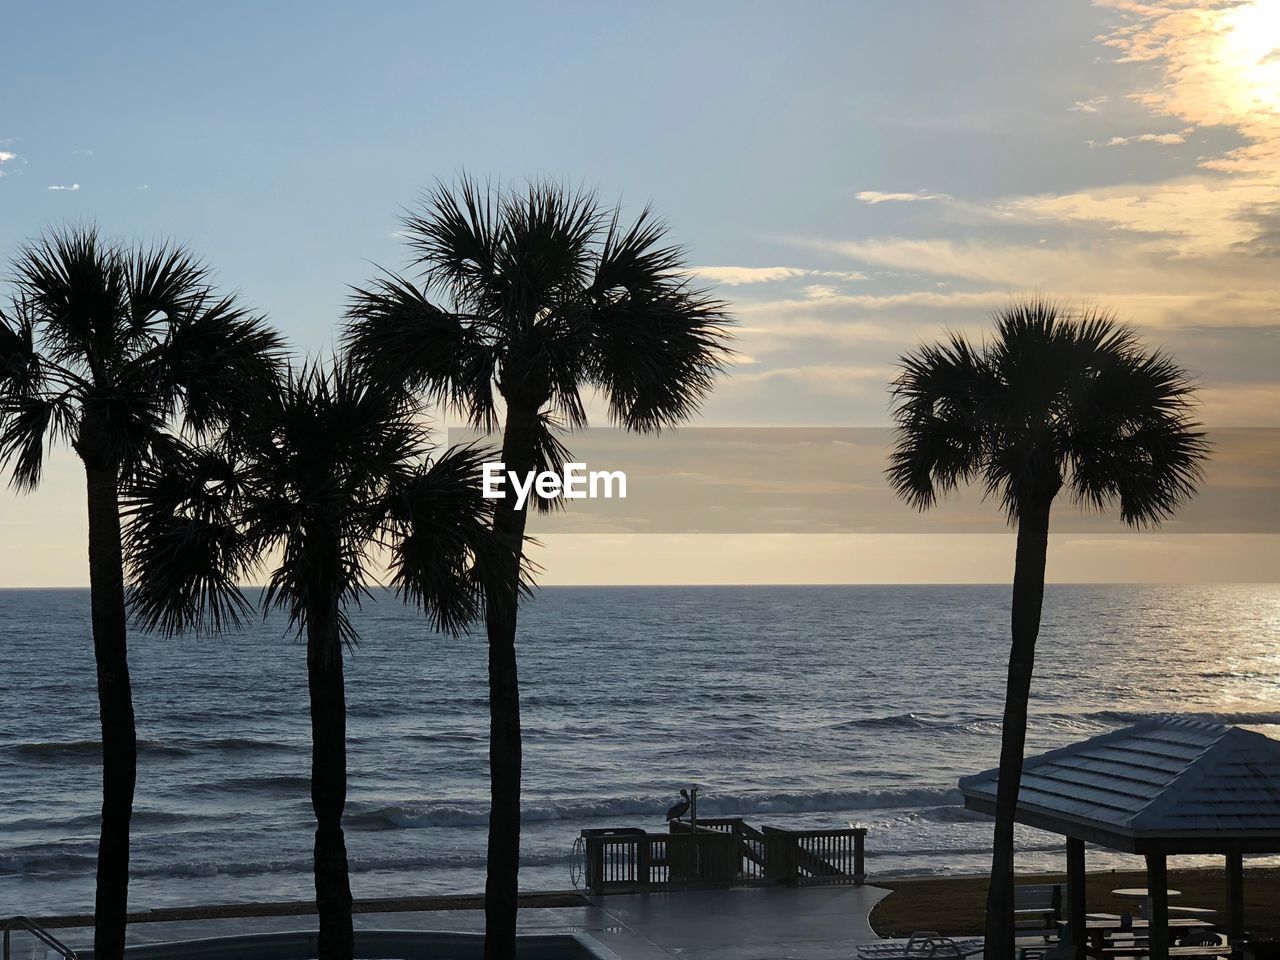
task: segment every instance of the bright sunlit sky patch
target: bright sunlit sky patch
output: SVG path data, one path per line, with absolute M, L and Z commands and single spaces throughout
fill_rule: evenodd
M 740 321 L 741 362 L 707 406 L 706 424 L 884 424 L 887 379 L 901 351 L 947 329 L 979 330 L 989 309 L 1023 290 L 1107 303 L 1181 358 L 1200 378 L 1206 423 L 1277 427 L 1280 355 L 1280 1 L 881 2 L 429 5 L 290 3 L 20 5 L 8 11 L 0 126 L 0 257 L 46 224 L 93 218 L 114 235 L 179 237 L 192 245 L 306 352 L 329 348 L 348 285 L 368 277 L 375 263 L 402 266 L 396 217 L 432 180 L 465 170 L 506 179 L 540 174 L 588 184 L 633 210 L 651 200 Z M 1012 545 L 948 537 L 867 544 L 803 539 L 726 544 L 714 538 L 620 544 L 548 536 L 547 582 L 1005 579 Z M 0 584 L 84 583 L 82 486 L 71 453 L 58 453 L 46 489 L 24 501 L 0 493 Z M 1168 545 L 1156 558 L 1119 540 L 1067 541 L 1051 552 L 1050 575 L 1059 579 L 1274 579 L 1279 572 L 1272 538 Z

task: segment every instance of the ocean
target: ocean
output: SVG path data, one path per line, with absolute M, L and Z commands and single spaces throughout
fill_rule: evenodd
M 572 842 L 584 827 L 637 826 L 660 830 L 681 786 L 698 785 L 702 816 L 740 814 L 759 827 L 866 826 L 870 875 L 977 873 L 987 869 L 990 821 L 961 809 L 956 779 L 996 764 L 1007 645 L 1008 586 L 855 587 L 545 588 L 524 608 L 520 634 L 525 736 L 523 888 L 568 889 Z M 131 664 L 141 745 L 132 852 L 131 908 L 311 897 L 308 717 L 303 646 L 276 617 L 240 632 L 214 637 L 131 636 Z M 442 638 L 390 595 L 379 594 L 354 617 L 363 641 L 347 659 L 350 782 L 346 824 L 353 892 L 358 898 L 482 890 L 487 800 L 484 637 Z M 1218 586 L 1049 586 L 1028 732 L 1030 750 L 1060 745 L 1161 713 L 1237 722 L 1280 737 L 1280 584 Z M 95 691 L 87 590 L 0 590 L 4 696 L 0 701 L 0 915 L 91 911 L 100 784 Z M 1061 870 L 1063 850 L 1054 837 L 1029 831 L 1020 835 L 1020 869 Z M 1097 852 L 1091 868 L 1131 863 L 1120 855 Z

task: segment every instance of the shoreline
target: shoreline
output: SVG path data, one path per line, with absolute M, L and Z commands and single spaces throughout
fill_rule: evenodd
M 922 909 L 932 910 L 935 918 L 944 905 L 963 913 L 976 892 L 985 895 L 986 873 L 944 875 L 922 874 L 869 879 L 865 885 L 892 891 L 872 912 L 872 925 L 882 937 L 901 936 L 902 923 Z M 130 913 L 129 924 L 316 915 L 315 901 L 294 900 L 194 905 L 156 908 Z M 484 909 L 484 894 L 440 894 L 355 899 L 353 914 L 366 914 Z M 574 889 L 523 892 L 519 898 L 520 910 L 588 906 L 592 898 Z M 1246 895 L 1253 887 L 1251 899 L 1275 896 L 1277 918 L 1270 928 L 1280 933 L 1280 866 L 1246 866 L 1246 876 L 1262 883 L 1246 884 Z M 1086 873 L 1092 909 L 1106 905 L 1105 885 L 1113 882 L 1123 886 L 1142 885 L 1143 872 L 1107 869 Z M 1171 882 L 1175 877 L 1199 899 L 1212 893 L 1212 881 L 1222 879 L 1223 869 L 1214 867 L 1190 867 L 1169 870 Z M 49 929 L 93 926 L 92 914 L 33 916 L 34 921 Z M 1062 871 L 1019 872 L 1019 880 L 1066 883 L 1065 875 Z

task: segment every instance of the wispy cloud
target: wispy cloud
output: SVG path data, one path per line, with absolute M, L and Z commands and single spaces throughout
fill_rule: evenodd
M 1091 113 L 1097 113 L 1103 104 L 1109 100 L 1105 94 L 1091 99 L 1077 101 L 1069 109 L 1074 112 Z
M 923 191 L 905 192 L 886 192 L 870 190 L 856 192 L 855 197 L 859 200 L 872 205 L 889 202 L 910 202 L 944 200 L 951 198 L 946 194 Z
M 3 165 L 16 159 L 17 155 L 15 153 L 7 151 L 0 151 L 0 177 L 4 177 L 7 172 L 3 169 Z
M 821 278 L 854 281 L 866 280 L 866 275 L 859 271 L 840 271 L 818 270 L 785 266 L 757 267 L 723 266 L 697 266 L 690 269 L 697 275 L 716 283 L 728 286 L 734 286 L 771 283 L 806 278 Z
M 79 191 L 81 188 L 79 183 L 73 183 L 68 185 L 49 185 L 46 190 L 53 191 L 68 191 L 70 192 Z
M 694 273 L 720 284 L 732 286 L 774 282 L 802 277 L 808 273 L 806 269 L 782 266 L 764 267 L 714 266 L 698 266 L 691 269 Z
M 778 368 L 738 373 L 733 378 L 737 386 L 780 380 L 798 383 L 812 391 L 827 396 L 850 397 L 862 397 L 874 392 L 881 392 L 896 373 L 892 367 L 822 364 Z
M 1107 146 L 1123 146 L 1138 143 L 1151 143 L 1165 145 L 1171 145 L 1182 144 L 1186 142 L 1186 135 L 1192 131 L 1188 129 L 1180 132 L 1164 133 L 1160 134 L 1148 133 L 1131 136 L 1116 136 L 1107 141 Z

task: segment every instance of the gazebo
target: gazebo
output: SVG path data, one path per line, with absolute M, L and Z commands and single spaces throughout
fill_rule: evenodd
M 1183 854 L 1216 854 L 1225 856 L 1227 932 L 1237 951 L 1244 936 L 1243 854 L 1280 854 L 1280 740 L 1230 725 L 1161 717 L 1032 757 L 1025 760 L 1016 815 L 1017 822 L 1066 837 L 1068 885 L 1068 929 L 1079 960 L 1083 960 L 1086 941 L 1085 843 L 1145 856 L 1150 900 L 1149 954 L 1152 960 L 1168 960 L 1169 950 L 1167 856 Z M 966 808 L 994 816 L 998 770 L 991 770 L 959 780 Z

